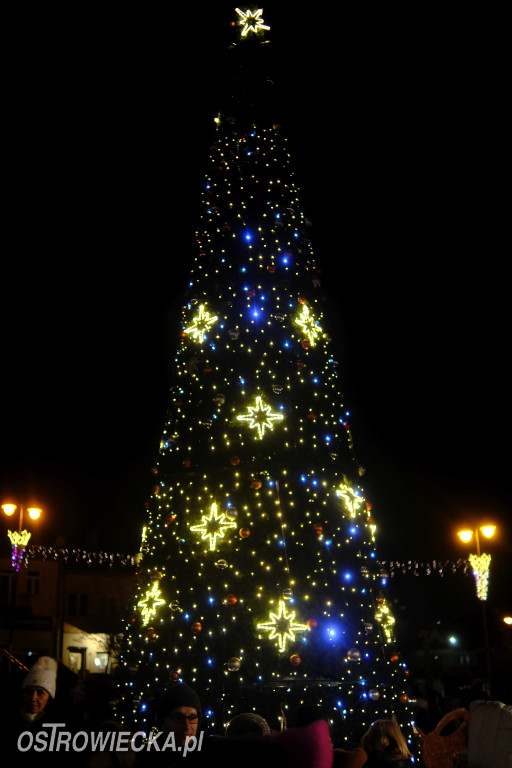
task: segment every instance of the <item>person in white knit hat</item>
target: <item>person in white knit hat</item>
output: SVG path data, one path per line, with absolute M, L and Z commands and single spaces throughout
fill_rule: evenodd
M 58 665 L 56 660 L 48 656 L 41 656 L 31 668 L 25 677 L 22 683 L 23 699 L 22 714 L 23 718 L 29 721 L 34 720 L 40 717 L 48 704 L 49 699 L 55 699 L 57 674 Z

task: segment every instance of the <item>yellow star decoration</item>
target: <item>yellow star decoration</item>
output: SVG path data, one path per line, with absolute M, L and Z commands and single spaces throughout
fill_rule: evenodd
M 476 581 L 477 597 L 481 600 L 487 600 L 489 573 L 491 557 L 489 554 L 483 554 L 479 556 L 474 554 L 469 554 L 469 560 Z
M 295 639 L 295 633 L 307 631 L 308 625 L 294 623 L 295 613 L 294 611 L 287 613 L 285 603 L 281 600 L 279 603 L 278 614 L 270 612 L 270 620 L 265 623 L 257 624 L 258 629 L 270 632 L 269 639 L 278 638 L 278 646 L 280 653 L 286 650 L 287 641 L 293 642 Z
M 156 609 L 165 602 L 161 597 L 161 593 L 158 582 L 154 582 L 152 588 L 146 592 L 145 597 L 141 600 L 137 604 L 140 609 L 143 621 L 146 626 L 149 623 L 150 619 L 156 615 Z
M 375 618 L 381 625 L 387 642 L 391 643 L 393 639 L 393 627 L 395 623 L 395 620 L 386 601 L 383 601 L 378 607 L 375 614 Z
M 255 406 L 249 406 L 248 410 L 249 414 L 237 416 L 237 420 L 247 422 L 250 428 L 255 428 L 259 439 L 263 438 L 266 430 L 272 430 L 275 422 L 281 421 L 285 418 L 283 414 L 272 412 L 270 406 L 264 404 L 261 396 L 257 396 Z
M 356 494 L 353 489 L 348 484 L 344 483 L 340 487 L 336 492 L 337 496 L 343 499 L 344 504 L 351 517 L 355 518 L 356 514 L 364 503 L 364 498 Z
M 270 27 L 264 24 L 261 16 L 264 9 L 252 10 L 248 9 L 243 11 L 236 7 L 236 12 L 239 16 L 239 25 L 242 26 L 241 35 L 243 37 L 250 33 L 259 34 L 261 31 L 270 29 Z
M 236 522 L 227 518 L 223 512 L 219 513 L 216 504 L 212 503 L 209 516 L 204 515 L 200 524 L 191 527 L 192 531 L 201 533 L 201 539 L 209 539 L 209 546 L 212 551 L 216 549 L 216 542 L 217 538 L 222 538 L 228 528 L 236 527 Z
M 304 333 L 308 338 L 311 345 L 313 346 L 317 338 L 321 334 L 322 330 L 321 328 L 306 304 L 302 305 L 302 313 L 294 321 L 302 328 Z
M 184 329 L 184 333 L 190 333 L 194 339 L 201 343 L 204 341 L 205 335 L 210 329 L 213 324 L 217 321 L 218 317 L 211 314 L 206 310 L 204 305 L 200 305 L 197 315 L 193 318 L 192 323 L 189 327 Z

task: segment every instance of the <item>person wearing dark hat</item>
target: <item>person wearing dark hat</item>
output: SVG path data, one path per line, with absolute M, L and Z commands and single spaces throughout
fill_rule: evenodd
M 166 738 L 169 734 L 173 733 L 176 746 L 184 746 L 189 737 L 196 737 L 202 715 L 199 697 L 193 689 L 185 683 L 175 683 L 166 689 L 162 694 L 159 700 L 156 713 L 156 725 Z
M 263 717 L 256 713 L 252 712 L 237 714 L 231 719 L 226 728 L 225 737 L 229 739 L 253 739 L 262 737 L 263 735 L 271 732 L 269 724 Z

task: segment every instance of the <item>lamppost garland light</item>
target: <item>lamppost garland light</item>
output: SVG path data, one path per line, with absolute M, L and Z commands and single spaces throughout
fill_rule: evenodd
M 479 531 L 485 538 L 491 538 L 496 533 L 496 526 L 492 524 L 486 524 L 472 529 L 465 529 L 458 532 L 459 538 L 465 543 L 469 543 L 474 537 L 477 551 L 476 554 L 470 554 L 468 559 L 472 568 L 476 583 L 477 597 L 481 600 L 486 600 L 488 595 L 489 575 L 491 559 L 491 555 L 487 554 L 482 554 L 480 550 L 480 544 Z

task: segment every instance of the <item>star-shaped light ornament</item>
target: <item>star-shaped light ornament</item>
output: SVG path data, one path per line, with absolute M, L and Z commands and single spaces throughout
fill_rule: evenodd
M 393 640 L 393 627 L 395 623 L 395 619 L 390 610 L 389 606 L 384 599 L 378 607 L 375 614 L 375 619 L 381 624 L 387 643 L 391 643 Z
M 345 507 L 351 517 L 355 518 L 357 513 L 365 502 L 364 498 L 356 493 L 350 485 L 344 483 L 336 490 L 336 495 L 342 499 Z
M 216 503 L 212 503 L 210 513 L 211 514 L 203 516 L 200 524 L 191 527 L 192 531 L 200 533 L 202 539 L 209 541 L 209 547 L 211 551 L 216 550 L 217 538 L 223 538 L 227 530 L 236 526 L 236 522 L 227 518 L 224 512 L 218 512 Z
M 294 642 L 296 632 L 304 632 L 309 629 L 307 625 L 295 623 L 295 612 L 291 611 L 287 613 L 285 604 L 283 600 L 279 602 L 278 613 L 270 612 L 270 621 L 256 625 L 257 629 L 269 632 L 269 640 L 277 639 L 278 648 L 280 652 L 285 652 L 288 642 Z
M 204 341 L 206 333 L 210 330 L 211 326 L 217 321 L 218 317 L 213 315 L 206 310 L 205 305 L 200 305 L 198 312 L 195 317 L 194 317 L 190 326 L 184 329 L 184 332 L 190 334 L 194 340 L 197 340 L 200 344 Z
M 284 415 L 272 411 L 270 406 L 263 402 L 262 396 L 257 396 L 255 406 L 248 406 L 248 414 L 236 416 L 238 421 L 246 422 L 250 428 L 255 429 L 259 439 L 262 439 L 267 430 L 273 430 L 275 423 L 284 420 Z
M 295 321 L 302 329 L 310 344 L 313 346 L 322 332 L 322 328 L 321 328 L 306 304 L 303 304 L 301 314 L 299 314 Z
M 156 615 L 157 609 L 159 606 L 164 604 L 166 602 L 161 597 L 161 591 L 158 582 L 155 581 L 150 590 L 147 591 L 143 599 L 138 602 L 144 625 L 147 625 L 152 618 Z
M 262 18 L 263 9 L 252 10 L 248 9 L 244 11 L 238 8 L 235 9 L 239 17 L 238 23 L 241 28 L 240 36 L 244 37 L 251 33 L 258 35 L 265 30 L 270 30 L 269 26 L 264 24 L 264 20 Z

